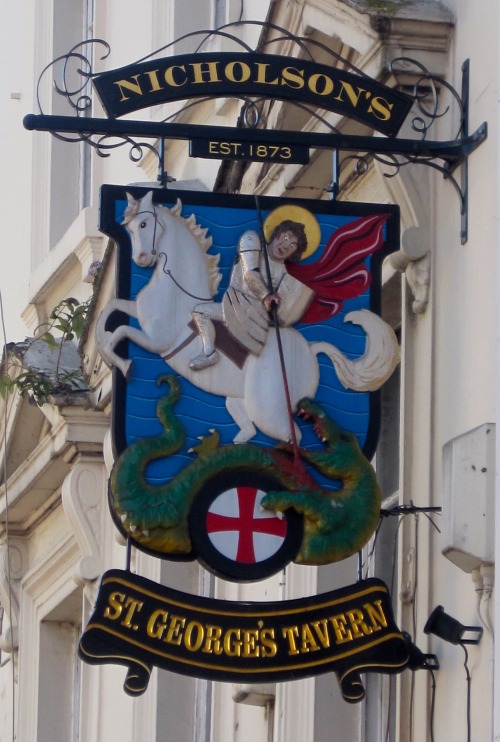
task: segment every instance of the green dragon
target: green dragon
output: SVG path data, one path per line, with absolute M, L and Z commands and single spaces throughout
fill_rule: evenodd
M 187 558 L 192 551 L 188 520 L 190 509 L 197 495 L 211 478 L 221 473 L 253 471 L 270 475 L 283 487 L 278 491 L 268 492 L 261 503 L 264 508 L 278 513 L 293 508 L 304 517 L 304 537 L 295 561 L 300 564 L 319 565 L 342 560 L 358 552 L 374 532 L 380 515 L 380 491 L 373 468 L 363 454 L 354 435 L 339 428 L 317 403 L 306 398 L 298 404 L 298 414 L 313 422 L 315 433 L 325 446 L 321 451 L 300 450 L 299 461 L 293 454 L 292 448 L 286 443 L 271 449 L 249 444 L 221 446 L 218 432 L 213 431 L 192 450 L 197 457 L 169 482 L 161 485 L 151 485 L 145 478 L 146 467 L 151 461 L 173 455 L 181 450 L 186 440 L 186 430 L 174 414 L 174 407 L 180 396 L 180 383 L 176 377 L 169 375 L 159 378 L 158 383 L 168 382 L 169 390 L 157 403 L 157 416 L 164 430 L 160 435 L 139 440 L 127 448 L 118 459 L 112 471 L 110 490 L 111 508 L 120 527 L 139 547 L 160 554 Z M 308 470 L 306 466 L 343 485 L 337 491 L 320 487 Z

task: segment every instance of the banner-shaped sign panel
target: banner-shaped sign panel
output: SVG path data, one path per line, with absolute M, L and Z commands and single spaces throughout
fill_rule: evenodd
M 394 622 L 387 586 L 378 579 L 363 580 L 354 585 L 324 594 L 285 602 L 254 603 L 221 601 L 188 595 L 149 581 L 129 572 L 114 570 L 104 574 L 94 612 L 80 641 L 80 655 L 88 664 L 115 663 L 129 667 L 125 688 L 130 695 L 138 695 L 146 690 L 153 666 L 192 676 L 236 683 L 276 682 L 301 678 L 327 672 L 336 672 L 344 699 L 350 702 L 360 701 L 365 695 L 359 673 L 371 672 L 394 673 L 403 671 L 408 662 L 407 643 Z
M 380 267 L 385 254 L 399 246 L 398 208 L 393 206 L 232 197 L 177 191 L 103 186 L 100 228 L 117 241 L 118 297 L 107 306 L 98 321 L 96 335 L 101 355 L 115 367 L 113 433 L 117 461 L 111 477 L 110 504 L 118 528 L 143 550 L 170 559 L 197 559 L 225 578 L 246 581 L 266 578 L 293 560 L 302 564 L 324 564 L 344 559 L 359 550 L 372 535 L 380 515 L 380 492 L 369 460 L 377 443 L 378 423 L 377 390 L 391 374 L 400 357 L 394 332 L 379 316 Z
M 340 68 L 319 64 L 313 61 L 255 53 L 214 52 L 183 55 L 141 62 L 100 74 L 92 79 L 108 117 L 118 117 L 137 110 L 167 102 L 200 97 L 251 97 L 289 100 L 327 110 L 358 120 L 383 134 L 394 136 L 400 129 L 413 104 L 412 98 L 365 75 L 357 75 Z

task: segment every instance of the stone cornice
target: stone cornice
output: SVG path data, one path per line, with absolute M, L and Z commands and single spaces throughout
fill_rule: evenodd
M 59 489 L 70 470 L 73 462 L 80 453 L 102 460 L 102 445 L 109 423 L 108 417 L 104 412 L 80 407 L 67 407 L 57 408 L 51 405 L 45 405 L 43 411 L 51 423 L 50 429 L 24 462 L 8 477 L 7 490 L 4 483 L 0 489 L 0 521 L 5 520 L 6 508 L 6 498 L 8 498 L 9 524 L 18 533 L 29 527 L 35 512 L 39 521 L 45 509 L 50 509 L 53 493 Z

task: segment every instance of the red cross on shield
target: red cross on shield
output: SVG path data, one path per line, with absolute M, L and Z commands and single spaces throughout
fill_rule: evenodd
M 239 486 L 221 493 L 212 503 L 207 514 L 207 531 L 213 546 L 226 557 L 239 563 L 252 564 L 266 560 L 279 550 L 286 536 L 287 526 L 286 521 L 277 517 L 274 513 L 262 510 L 260 504 L 266 493 L 254 487 Z
M 191 509 L 189 521 L 194 553 L 207 569 L 224 578 L 241 582 L 265 579 L 278 572 L 295 558 L 303 538 L 303 518 L 291 508 L 279 516 L 274 512 L 263 509 L 260 504 L 267 493 L 281 489 L 282 485 L 272 476 L 243 469 L 213 477 L 196 496 Z

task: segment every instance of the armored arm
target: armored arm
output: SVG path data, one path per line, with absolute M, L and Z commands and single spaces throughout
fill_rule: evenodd
M 263 301 L 265 297 L 269 295 L 270 291 L 263 278 L 260 271 L 261 249 L 261 242 L 258 234 L 254 231 L 246 231 L 241 237 L 238 243 L 238 254 L 241 265 L 242 277 L 245 284 L 253 295 L 260 300 Z

